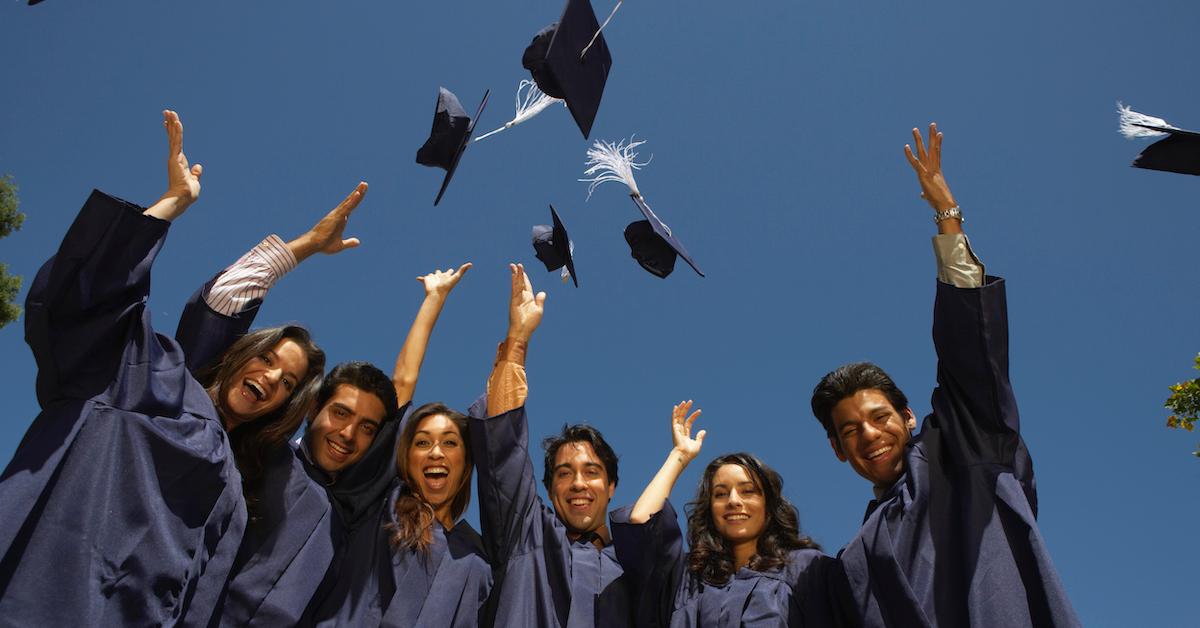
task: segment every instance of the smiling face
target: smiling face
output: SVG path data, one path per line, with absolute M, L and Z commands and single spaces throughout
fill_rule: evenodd
M 348 384 L 340 384 L 308 427 L 306 436 L 309 452 L 317 466 L 328 473 L 336 473 L 356 463 L 362 458 L 373 441 L 386 416 L 384 404 L 376 395 Z
M 567 529 L 569 535 L 576 537 L 584 533 L 606 531 L 605 518 L 608 504 L 615 492 L 615 484 L 611 483 L 602 460 L 598 457 L 590 443 L 578 441 L 563 443 L 556 451 L 549 495 L 556 513 Z
M 463 436 L 458 426 L 444 414 L 434 414 L 426 417 L 418 424 L 408 449 L 405 462 L 408 479 L 421 497 L 432 506 L 439 519 L 444 523 L 453 518 L 450 510 L 455 498 L 465 485 L 468 475 L 466 451 Z
M 230 429 L 263 416 L 284 405 L 302 380 L 308 369 L 308 358 L 302 347 L 292 339 L 285 338 L 260 354 L 251 358 L 228 379 L 222 386 L 226 428 Z
M 916 421 L 911 409 L 897 410 L 883 393 L 876 389 L 863 389 L 837 402 L 832 411 L 834 434 L 830 441 L 839 460 L 849 463 L 858 474 L 872 482 L 877 490 L 885 490 L 894 484 L 903 472 L 905 446 L 910 439 L 911 431 L 916 428 Z
M 717 469 L 712 478 L 712 495 L 710 507 L 715 529 L 724 538 L 732 544 L 756 542 L 766 528 L 766 499 L 760 485 L 745 467 L 735 464 L 724 464 Z

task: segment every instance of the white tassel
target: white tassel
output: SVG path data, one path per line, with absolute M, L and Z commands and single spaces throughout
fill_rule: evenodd
M 534 81 L 526 79 L 521 81 L 518 87 L 515 98 L 515 117 L 501 127 L 475 138 L 476 142 L 507 129 L 511 128 L 535 116 L 553 104 L 562 102 L 565 106 L 565 101 L 548 95 L 538 88 Z
M 1118 110 L 1120 118 L 1119 131 L 1127 138 L 1152 137 L 1164 136 L 1166 133 L 1138 125 L 1147 125 L 1168 128 L 1178 128 L 1169 124 L 1163 119 L 1145 115 L 1135 111 L 1119 102 L 1118 103 Z
M 619 0 L 606 19 L 600 26 L 580 55 L 581 60 L 583 59 L 603 30 L 610 22 L 622 4 L 624 0 Z
M 617 144 L 596 140 L 593 146 L 587 150 L 588 161 L 586 162 L 587 168 L 584 174 L 590 178 L 578 179 L 582 182 L 589 182 L 588 200 L 597 186 L 605 182 L 619 182 L 627 185 L 632 195 L 642 197 L 633 176 L 633 171 L 642 168 L 651 161 L 640 163 L 635 161 L 638 154 L 633 150 L 647 141 L 633 141 L 632 135 L 628 144 L 623 139 Z

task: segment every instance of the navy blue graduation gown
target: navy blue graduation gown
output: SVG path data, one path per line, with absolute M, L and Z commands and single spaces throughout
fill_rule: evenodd
M 487 616 L 497 626 L 546 626 L 575 628 L 633 626 L 634 594 L 612 544 L 599 551 L 589 540 L 572 542 L 552 508 L 545 506 L 537 494 L 537 485 L 528 451 L 528 429 L 524 407 L 485 420 L 478 403 L 471 409 L 470 438 L 478 479 L 481 525 L 486 552 L 492 561 L 495 582 Z
M 25 435 L 0 480 L 0 619 L 25 625 L 189 625 L 193 616 L 207 620 L 212 608 L 192 608 L 196 591 L 225 578 L 241 539 L 246 517 L 239 477 L 225 433 L 211 400 L 189 371 L 185 356 L 176 341 L 154 333 L 147 305 L 151 268 L 170 224 L 142 214 L 142 208 L 94 190 L 54 255 L 41 269 L 32 283 L 26 305 L 26 338 L 38 363 L 37 394 L 42 410 Z
M 787 626 L 835 626 L 848 624 L 833 592 L 841 575 L 837 560 L 814 549 L 793 550 L 783 567 L 767 571 L 756 571 L 746 568 L 739 569 L 724 585 L 708 584 L 687 570 L 682 537 L 675 510 L 667 503 L 644 524 L 633 524 L 628 520 L 632 507 L 627 506 L 610 513 L 611 529 L 618 556 L 641 593 L 637 613 L 637 626 L 670 626 L 674 628 L 779 628 Z
M 432 542 L 428 556 L 418 551 L 391 548 L 391 591 L 381 591 L 381 596 L 388 596 L 381 625 L 390 628 L 467 628 L 478 626 L 492 585 L 491 568 L 487 560 L 480 535 L 463 519 L 449 532 L 438 522 L 434 521 Z M 389 524 L 395 525 L 395 503 L 401 492 L 401 482 L 397 479 L 383 512 Z M 388 543 L 389 532 L 386 526 L 383 530 L 383 542 Z
M 963 289 L 939 282 L 935 301 L 933 335 L 938 358 L 937 387 L 932 395 L 932 411 L 905 452 L 906 473 L 884 494 L 870 504 L 862 529 L 840 554 L 858 612 L 866 626 L 1073 626 L 1080 625 L 1056 572 L 1036 523 L 1037 501 L 1032 464 L 1019 430 L 1019 417 L 1008 374 L 1008 335 L 1005 284 L 1001 278 L 988 277 L 983 288 Z

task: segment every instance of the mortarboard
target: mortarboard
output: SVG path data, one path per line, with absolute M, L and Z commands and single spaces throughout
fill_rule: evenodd
M 639 163 L 635 161 L 638 154 L 632 151 L 646 141 L 621 141 L 615 144 L 597 140 L 587 152 L 588 157 L 586 174 L 592 178 L 579 180 L 589 182 L 589 197 L 597 186 L 605 182 L 623 182 L 629 187 L 631 197 L 645 219 L 628 224 L 624 233 L 632 255 L 645 270 L 661 278 L 667 277 L 673 270 L 676 256 L 682 257 L 700 276 L 704 276 L 680 241 L 674 236 L 671 228 L 654 213 L 640 192 L 633 177 L 633 170 L 641 168 L 650 162 Z
M 589 0 L 568 0 L 560 20 L 538 32 L 522 56 L 522 65 L 528 70 L 542 92 L 553 98 L 563 98 L 586 140 L 589 134 L 600 104 L 606 80 L 612 64 L 611 55 Z
M 416 160 L 418 164 L 446 169 L 446 174 L 434 202 L 435 206 L 439 203 L 458 165 L 481 113 L 486 105 L 490 91 L 486 91 L 474 118 L 468 116 L 454 93 L 440 86 L 431 133 L 429 138 L 417 152 Z
M 1163 138 L 1144 149 L 1132 163 L 1133 167 L 1185 174 L 1200 175 L 1200 133 L 1176 128 L 1162 119 L 1144 115 L 1118 103 L 1118 109 L 1120 116 L 1120 132 L 1128 138 L 1149 137 L 1159 137 Z
M 566 230 L 553 206 L 550 207 L 553 225 L 534 225 L 532 232 L 532 239 L 536 257 L 546 266 L 547 271 L 552 271 L 563 268 L 563 277 L 564 283 L 568 276 L 574 281 L 576 288 L 578 284 L 573 261 L 574 244 L 570 240 Z

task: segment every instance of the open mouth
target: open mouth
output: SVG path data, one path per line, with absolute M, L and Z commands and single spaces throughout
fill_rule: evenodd
M 343 460 L 350 456 L 353 452 L 353 450 L 333 440 L 327 439 L 327 447 L 335 459 L 339 460 Z
M 892 451 L 893 447 L 889 445 L 873 451 L 868 453 L 866 456 L 867 459 L 871 461 L 875 461 L 881 458 L 891 451 Z
M 731 523 L 738 523 L 746 521 L 749 519 L 749 515 L 744 513 L 734 513 L 730 514 L 723 515 L 723 519 Z
M 570 508 L 578 510 L 585 510 L 590 507 L 593 499 L 586 497 L 575 497 L 567 499 L 567 503 Z
M 262 386 L 252 380 L 246 379 L 243 383 L 244 388 L 254 400 L 261 402 L 266 399 L 266 393 Z
M 426 483 L 430 489 L 439 490 L 445 487 L 447 483 L 449 475 L 449 468 L 445 466 L 432 466 L 424 469 L 423 474 L 426 480 Z

